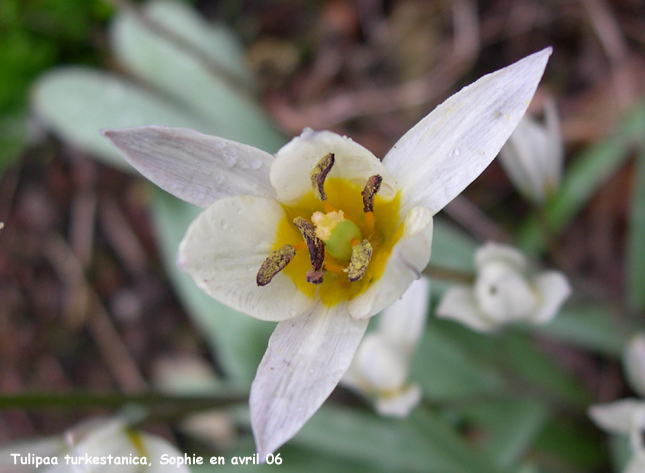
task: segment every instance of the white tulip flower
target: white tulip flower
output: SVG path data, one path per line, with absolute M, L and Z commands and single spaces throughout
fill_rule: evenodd
M 506 323 L 523 321 L 535 324 L 544 324 L 552 319 L 572 291 L 565 275 L 558 271 L 548 271 L 539 273 L 533 276 L 528 275 L 527 260 L 523 254 L 510 246 L 488 243 L 476 251 L 475 257 L 477 276 L 473 287 L 456 287 L 449 289 L 443 297 L 436 311 L 437 316 L 456 320 L 475 330 L 483 332 L 491 331 Z
M 0 452 L 0 470 L 7 473 L 90 473 L 99 471 L 103 473 L 137 473 L 141 472 L 154 473 L 191 473 L 187 465 L 164 464 L 162 456 L 175 459 L 185 456 L 165 440 L 159 437 L 130 430 L 122 419 L 114 419 L 92 419 L 77 426 L 58 437 L 40 440 L 26 441 L 5 446 Z
M 251 422 L 261 460 L 294 436 L 323 403 L 345 373 L 364 334 L 369 318 L 397 300 L 420 274 L 430 259 L 433 216 L 487 168 L 524 114 L 546 66 L 552 48 L 547 48 L 495 73 L 489 74 L 452 96 L 406 133 L 380 162 L 371 152 L 349 139 L 330 132 L 306 130 L 272 156 L 254 147 L 184 129 L 144 127 L 103 132 L 135 168 L 166 191 L 206 209 L 190 226 L 180 247 L 178 263 L 206 293 L 239 311 L 262 320 L 278 322 L 249 393 Z
M 405 295 L 393 304 L 384 310 L 379 317 L 377 328 L 364 337 L 348 370 L 342 378 L 341 383 L 372 400 L 376 411 L 383 416 L 406 417 L 421 399 L 421 391 L 418 385 L 406 383 L 412 357 L 425 327 L 430 293 L 430 281 L 423 277 L 412 283 Z
M 633 390 L 641 396 L 645 398 L 645 335 L 639 334 L 632 338 L 626 348 L 623 355 L 623 365 L 627 379 Z
M 606 431 L 614 434 L 625 435 L 629 435 L 633 455 L 623 473 L 641 473 L 645 471 L 645 443 L 643 437 L 643 432 L 645 429 L 645 401 L 633 399 L 626 399 L 607 404 L 591 405 L 588 412 L 591 419 L 600 427 Z
M 500 151 L 500 162 L 510 180 L 522 195 L 537 205 L 541 205 L 554 192 L 559 188 L 562 176 L 564 156 L 564 146 L 561 134 L 558 114 L 555 102 L 551 100 L 546 102 L 544 106 L 544 124 L 530 116 L 525 115 Z

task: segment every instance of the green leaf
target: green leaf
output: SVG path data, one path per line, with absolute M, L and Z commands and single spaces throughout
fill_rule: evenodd
M 220 303 L 207 295 L 185 274 L 175 264 L 178 248 L 188 226 L 200 211 L 197 207 L 182 201 L 155 187 L 152 213 L 160 248 L 166 271 L 194 320 L 211 347 L 216 353 L 216 358 L 221 364 L 233 386 L 240 389 L 248 387 L 254 377 L 260 360 L 266 348 L 269 336 L 275 324 L 263 322 L 238 312 Z
M 434 222 L 432 248 L 431 264 L 446 268 L 467 272 L 475 272 L 474 253 L 478 245 L 472 237 L 440 218 L 435 218 Z
M 219 68 L 213 68 L 208 60 L 204 60 L 203 54 L 194 54 L 192 50 L 183 46 L 182 41 L 178 41 L 143 22 L 134 12 L 122 10 L 112 23 L 111 36 L 114 51 L 120 61 L 134 74 L 145 82 L 174 97 L 185 106 L 190 108 L 199 116 L 216 124 L 220 136 L 260 148 L 274 154 L 284 143 L 285 139 L 275 128 L 256 99 L 239 86 L 239 81 L 230 80 Z M 237 55 L 228 45 L 231 41 L 224 41 L 224 46 L 220 47 L 221 38 L 225 36 L 220 33 L 211 33 L 208 39 L 209 47 Z M 188 20 L 185 26 L 173 26 L 174 32 L 180 34 L 182 39 L 189 43 L 193 40 L 191 35 L 184 35 L 192 26 L 191 15 L 182 15 L 177 20 Z M 241 63 L 242 57 L 231 57 L 227 64 Z M 155 19 L 168 22 L 168 15 L 155 14 Z M 160 5 L 173 5 L 165 2 Z M 203 45 L 199 45 L 199 50 L 203 49 Z
M 601 305 L 568 307 L 561 311 L 559 315 L 548 324 L 532 328 L 531 330 L 574 345 L 600 353 L 616 357 L 621 356 L 624 347 L 627 342 L 627 335 L 621 332 L 616 325 L 616 316 L 612 317 L 610 309 Z
M 549 471 L 578 472 L 600 471 L 599 467 L 603 460 L 601 448 L 601 432 L 592 425 L 590 420 L 584 418 L 582 422 L 575 422 L 561 415 L 552 419 L 534 442 L 533 447 L 537 452 L 536 457 L 540 459 L 540 453 L 545 459 L 544 463 L 550 465 Z
M 245 449 L 238 449 L 220 456 L 224 457 L 225 465 L 209 465 L 211 455 L 204 455 L 204 465 L 191 467 L 192 473 L 253 473 L 259 471 L 272 471 L 286 473 L 300 473 L 305 471 L 309 473 L 354 473 L 358 471 L 367 471 L 368 467 L 364 463 L 360 463 L 337 458 L 323 452 L 290 446 L 281 447 L 276 454 L 280 455 L 281 464 L 275 463 L 271 465 L 265 464 L 261 465 L 253 464 L 248 465 L 248 457 L 252 460 L 255 455 L 255 446 L 249 446 Z M 370 465 L 368 471 L 376 473 L 387 471 Z M 237 457 L 237 465 L 233 458 Z M 246 459 L 247 464 L 242 464 Z
M 382 419 L 370 414 L 349 409 L 329 406 L 323 406 L 292 441 L 292 444 L 325 452 L 331 455 L 396 471 L 447 472 L 455 473 L 462 472 L 484 473 L 497 471 L 488 456 L 463 440 L 454 429 L 433 414 L 417 409 L 406 420 Z
M 466 416 L 471 422 L 475 422 L 479 427 L 483 428 L 488 449 L 500 468 L 505 469 L 510 467 L 518 461 L 521 457 L 531 446 L 546 424 L 550 416 L 549 410 L 543 402 L 531 399 L 515 399 L 481 403 L 470 408 L 465 411 Z
M 32 91 L 32 102 L 35 112 L 61 137 L 109 164 L 129 172 L 134 172 L 110 143 L 101 135 L 100 130 L 106 128 L 114 128 L 155 124 L 191 128 L 207 133 L 214 131 L 214 126 L 206 120 L 201 120 L 185 109 L 120 78 L 98 70 L 80 67 L 66 67 L 53 70 L 40 77 Z
M 5 169 L 19 159 L 26 145 L 27 125 L 27 116 L 20 114 L 0 116 L 0 178 L 3 174 Z
M 444 325 L 441 321 L 431 320 L 429 328 L 419 345 L 411 366 L 410 380 L 420 385 L 426 398 L 432 400 L 450 400 L 502 393 L 507 388 L 503 378 L 494 366 L 479 359 L 467 350 L 465 341 L 440 328 Z
M 630 305 L 636 309 L 645 310 L 645 195 L 645 143 L 642 143 L 636 163 L 636 175 L 629 224 L 629 229 L 627 247 L 627 299 Z M 645 125 L 640 134 L 645 137 Z
M 516 373 L 516 380 L 520 388 L 545 397 L 553 402 L 582 409 L 592 402 L 592 398 L 589 392 L 559 365 L 536 347 L 532 341 L 526 337 L 515 333 L 508 333 L 502 340 L 504 351 L 503 361 Z M 530 386 L 522 386 L 528 382 Z
M 629 156 L 629 151 L 635 141 L 640 140 L 645 129 L 645 107 L 642 103 L 635 111 L 623 121 L 617 131 L 607 139 L 578 155 L 567 172 L 560 189 L 548 202 L 544 210 L 545 214 L 542 221 L 535 215 L 531 216 L 524 224 L 518 236 L 521 247 L 526 251 L 533 253 L 538 252 L 545 247 L 547 236 L 553 237 L 558 235 L 597 191 L 616 171 L 626 160 Z

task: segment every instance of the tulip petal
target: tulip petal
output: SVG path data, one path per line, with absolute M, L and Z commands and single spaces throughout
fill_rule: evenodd
M 280 322 L 273 333 L 251 388 L 250 399 L 251 421 L 258 451 L 262 460 L 294 436 L 331 393 L 347 369 L 368 324 L 368 320 L 358 321 L 348 315 L 343 304 L 327 309 L 321 303 L 309 313 L 292 320 Z
M 202 213 L 193 221 L 180 245 L 178 264 L 207 294 L 237 310 L 262 320 L 279 321 L 294 317 L 307 311 L 312 306 L 312 299 L 300 292 L 292 279 L 279 272 L 267 286 L 258 287 L 256 279 L 258 270 L 273 249 L 279 223 L 285 216 L 284 210 L 275 200 L 259 197 L 239 196 L 220 199 Z
M 294 204 L 302 197 L 313 190 L 309 174 L 319 161 L 329 153 L 333 153 L 335 157 L 335 163 L 327 178 L 342 178 L 355 182 L 362 190 L 370 176 L 379 175 L 383 178 L 378 195 L 388 200 L 395 196 L 397 187 L 390 173 L 372 153 L 351 139 L 328 131 L 316 132 L 310 129 L 305 129 L 300 136 L 296 137 L 278 151 L 270 173 L 271 182 L 276 191 L 279 201 L 286 204 Z
M 540 274 L 535 277 L 533 283 L 537 291 L 541 298 L 541 302 L 531 317 L 531 321 L 538 324 L 542 324 L 548 322 L 555 316 L 562 305 L 571 293 L 571 287 L 565 275 L 558 271 L 549 271 Z
M 403 191 L 402 213 L 415 206 L 425 206 L 434 214 L 440 210 L 474 180 L 493 160 L 524 114 L 538 85 L 552 50 L 547 48 L 503 69 L 483 77 L 446 100 L 404 135 L 385 156 L 383 163 L 390 171 Z
M 490 264 L 494 264 L 499 263 L 507 265 L 513 270 L 519 273 L 523 273 L 527 270 L 528 264 L 526 257 L 522 252 L 511 246 L 492 242 L 487 242 L 485 245 L 477 249 L 475 256 L 476 267 L 480 270 Z
M 466 287 L 453 287 L 445 293 L 435 312 L 436 317 L 451 319 L 461 323 L 476 331 L 485 332 L 490 332 L 496 327 L 495 323 L 483 314 L 479 309 L 475 296 L 474 290 Z
M 607 404 L 598 404 L 590 406 L 588 410 L 589 417 L 601 428 L 609 432 L 619 434 L 629 434 L 633 427 L 636 420 L 645 414 L 645 402 L 634 399 L 625 399 Z
M 623 473 L 641 473 L 645 472 L 645 451 L 640 450 L 636 452 L 629 462 Z
M 383 416 L 402 418 L 407 417 L 412 409 L 418 405 L 422 397 L 421 389 L 415 384 L 408 387 L 400 393 L 392 397 L 380 397 L 375 400 L 374 405 L 377 412 Z
M 412 282 L 420 278 L 421 272 L 429 262 L 431 250 L 433 222 L 431 213 L 423 207 L 414 207 L 407 215 L 403 223 L 404 227 L 403 234 L 392 250 L 382 275 L 379 280 L 373 283 L 366 291 L 350 301 L 348 309 L 350 314 L 357 319 L 371 317 L 392 304 L 407 291 Z
M 427 317 L 430 293 L 430 278 L 422 277 L 412 283 L 407 291 L 393 304 L 385 309 L 379 317 L 378 324 L 378 333 L 394 344 L 412 351 L 422 335 Z
M 121 153 L 127 161 L 147 178 L 160 187 L 178 198 L 203 208 L 207 207 L 220 198 L 243 195 L 274 197 L 275 193 L 269 181 L 269 171 L 273 158 L 270 154 L 256 148 L 221 138 L 207 135 L 188 129 L 153 126 L 107 130 L 102 132 Z

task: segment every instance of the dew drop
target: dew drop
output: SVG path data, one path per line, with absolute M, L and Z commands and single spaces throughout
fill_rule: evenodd
M 454 149 L 452 153 L 456 156 L 460 154 L 460 150 L 458 149 Z
M 224 159 L 226 163 L 229 167 L 233 167 L 235 165 L 237 158 L 235 154 L 233 153 L 225 153 L 224 155 Z
M 225 142 L 221 141 L 219 141 L 216 143 L 216 147 L 219 149 L 223 149 L 225 146 Z
M 254 271 L 254 266 L 252 265 L 247 265 L 247 270 L 251 272 Z
M 256 158 L 256 159 L 252 161 L 250 167 L 255 170 L 259 169 L 262 165 L 262 161 L 260 158 Z
M 222 229 L 226 229 L 228 228 L 228 224 L 225 219 L 221 219 L 223 220 L 220 220 L 220 226 Z
M 293 308 L 289 310 L 289 313 L 292 317 L 296 315 L 296 313 L 295 308 L 294 310 Z
M 218 174 L 215 178 L 215 180 L 217 184 L 221 184 L 223 183 L 225 179 L 223 175 Z

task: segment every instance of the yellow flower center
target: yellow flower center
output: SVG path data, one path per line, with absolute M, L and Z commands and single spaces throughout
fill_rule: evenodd
M 292 221 L 298 216 L 312 222 L 316 227 L 316 235 L 325 242 L 324 267 L 326 271 L 323 282 L 317 285 L 306 282 L 305 275 L 311 268 L 310 256 L 307 251 L 299 251 L 281 272 L 291 278 L 301 292 L 312 298 L 318 290 L 318 295 L 325 305 L 332 306 L 342 301 L 350 300 L 367 290 L 383 273 L 393 247 L 401 236 L 404 226 L 399 224 L 400 192 L 394 199 L 387 201 L 377 194 L 374 199 L 373 212 L 364 212 L 361 194 L 362 188 L 348 180 L 337 178 L 325 179 L 324 187 L 327 199 L 324 203 L 315 197 L 313 189 L 293 206 L 282 205 L 287 215 L 279 224 L 273 251 L 277 250 L 284 245 L 298 246 L 302 245 L 303 237 Z M 360 242 L 362 238 L 368 240 L 373 250 L 367 269 L 359 281 L 349 281 L 345 270 L 352 246 L 356 241 Z

